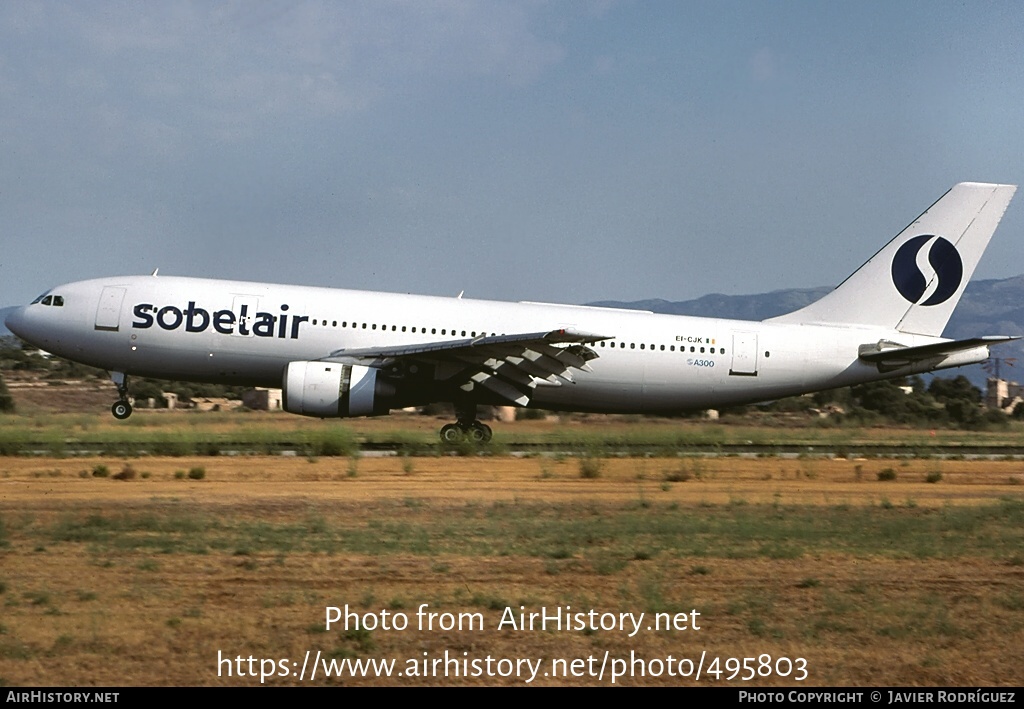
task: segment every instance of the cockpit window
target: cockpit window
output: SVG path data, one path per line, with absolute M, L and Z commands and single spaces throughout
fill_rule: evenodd
M 64 304 L 64 300 L 63 296 L 47 294 L 43 294 L 33 301 L 32 304 L 40 303 L 45 306 L 51 306 L 62 307 Z

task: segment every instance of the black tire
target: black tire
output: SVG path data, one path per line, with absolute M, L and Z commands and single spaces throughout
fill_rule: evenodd
M 440 429 L 440 437 L 442 442 L 448 444 L 453 444 L 461 442 L 465 437 L 465 433 L 462 428 L 455 424 L 447 424 Z
M 111 410 L 112 415 L 117 419 L 122 420 L 129 418 L 132 413 L 132 407 L 130 403 L 126 401 L 117 401 L 112 405 Z
M 479 422 L 475 422 L 468 427 L 466 434 L 468 439 L 474 443 L 485 443 L 491 440 L 493 434 L 489 426 L 486 425 Z

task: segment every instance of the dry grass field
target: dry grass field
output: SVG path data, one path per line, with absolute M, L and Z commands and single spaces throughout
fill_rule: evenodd
M 440 685 L 486 684 L 595 685 L 628 685 L 1019 685 L 1024 683 L 1024 461 L 909 460 L 796 458 L 352 457 L 221 456 L 196 458 L 0 458 L 0 681 L 9 685 Z M 642 612 L 641 629 L 566 628 L 524 629 L 498 626 L 506 615 L 595 611 L 595 624 Z M 392 675 L 338 676 L 344 662 L 396 659 Z M 374 629 L 325 625 L 326 607 L 346 607 Z M 655 621 L 676 620 L 678 629 L 656 629 Z M 308 678 L 319 652 L 318 674 Z

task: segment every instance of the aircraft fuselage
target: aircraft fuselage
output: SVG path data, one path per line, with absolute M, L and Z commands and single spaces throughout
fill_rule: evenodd
M 175 277 L 132 276 L 76 282 L 50 290 L 64 301 L 60 308 L 36 303 L 19 310 L 8 322 L 15 333 L 44 350 L 91 366 L 147 377 L 280 388 L 285 365 L 293 361 L 318 359 L 336 351 L 560 328 L 599 333 L 610 338 L 591 345 L 598 356 L 589 372 L 575 374 L 575 384 L 537 386 L 530 405 L 545 408 L 624 413 L 668 413 L 766 400 L 816 390 L 845 386 L 880 378 L 878 368 L 857 359 L 859 345 L 893 339 L 909 347 L 943 340 L 866 327 L 779 324 L 658 314 L 642 311 L 533 303 L 518 303 Z M 925 366 L 896 371 L 890 377 L 925 370 Z

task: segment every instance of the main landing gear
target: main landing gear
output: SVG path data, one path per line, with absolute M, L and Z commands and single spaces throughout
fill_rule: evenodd
M 454 444 L 464 440 L 468 440 L 474 443 L 485 443 L 491 440 L 492 436 L 492 431 L 490 427 L 478 421 L 474 421 L 466 423 L 447 424 L 440 429 L 440 438 L 445 443 Z
M 117 387 L 119 396 L 119 400 L 111 406 L 111 412 L 114 417 L 120 420 L 124 420 L 131 416 L 133 410 L 129 399 L 128 390 L 128 379 L 127 375 L 121 372 L 111 372 L 111 379 Z
M 440 430 L 440 437 L 443 443 L 455 444 L 465 440 L 475 443 L 485 443 L 491 440 L 493 434 L 491 428 L 476 419 L 476 405 L 463 406 L 456 404 L 457 423 L 444 425 Z

